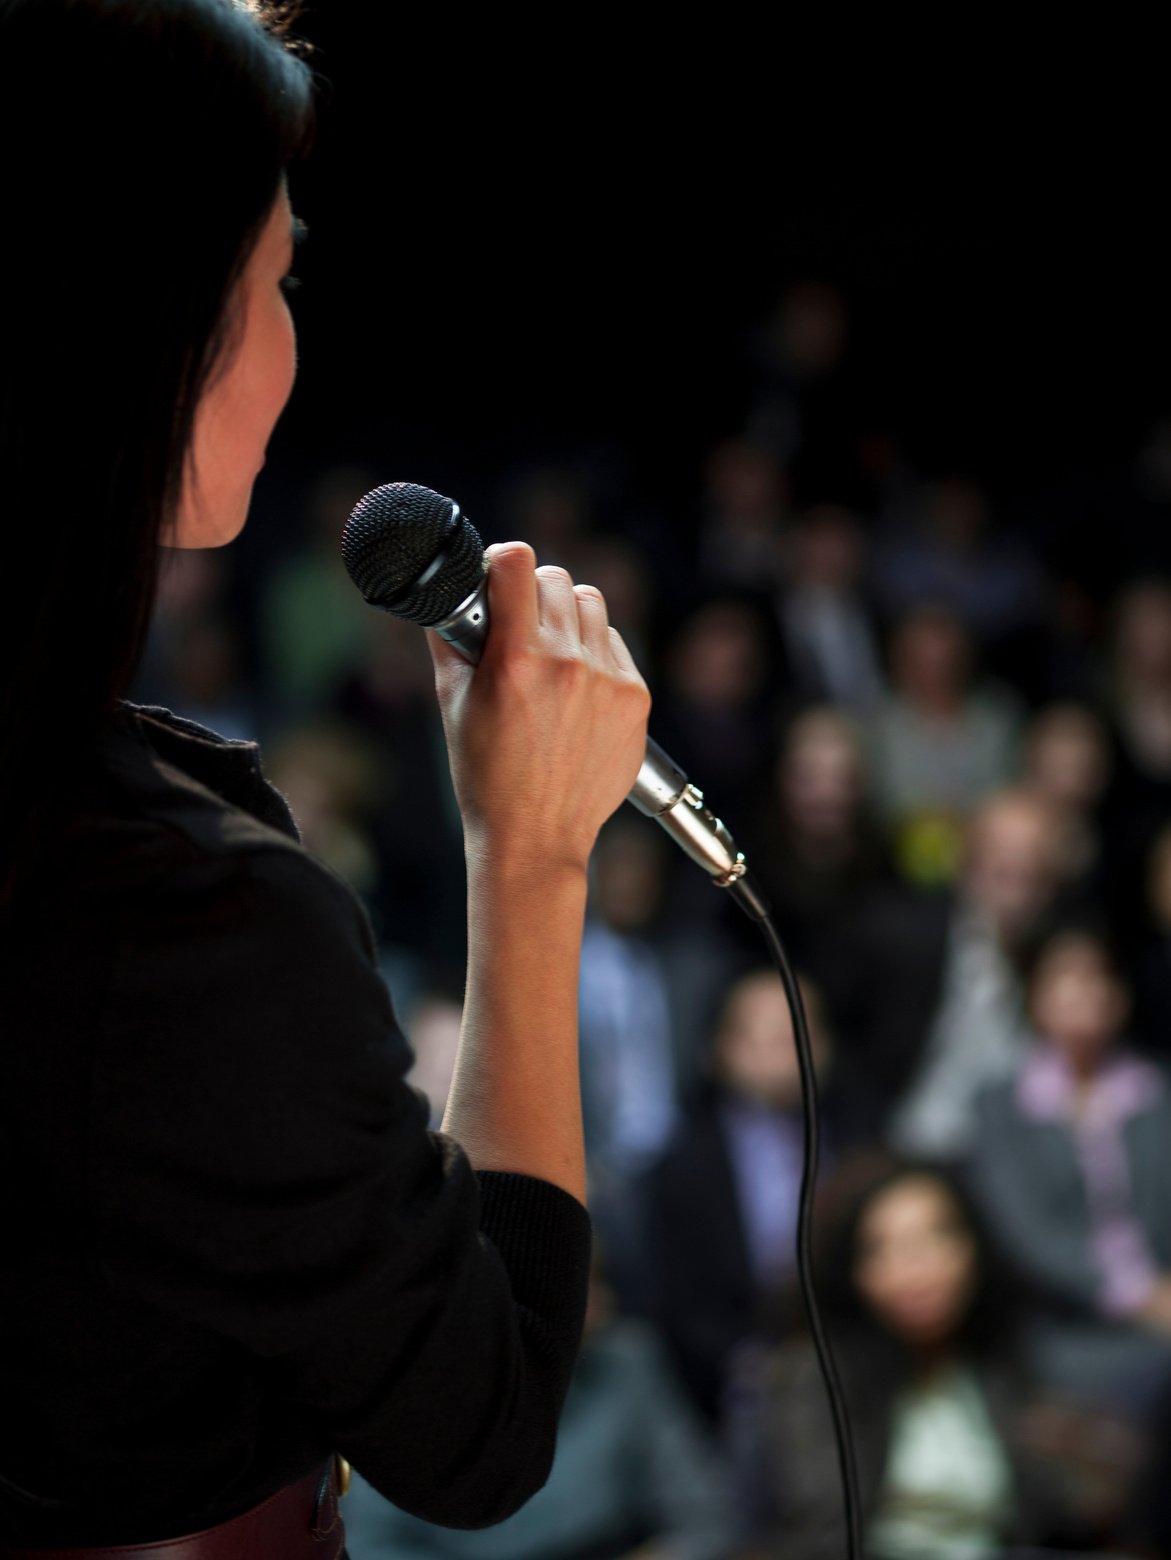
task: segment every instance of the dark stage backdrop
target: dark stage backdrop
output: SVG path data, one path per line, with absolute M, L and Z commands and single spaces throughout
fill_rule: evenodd
M 330 86 L 316 158 L 295 178 L 294 200 L 312 228 L 296 304 L 304 369 L 265 478 L 270 507 L 305 462 L 365 453 L 385 475 L 457 489 L 469 505 L 515 463 L 593 444 L 625 464 L 624 482 L 668 505 L 693 493 L 704 447 L 739 426 L 751 380 L 751 328 L 790 281 L 824 277 L 845 290 L 851 314 L 848 366 L 839 388 L 853 415 L 900 442 L 916 465 L 969 469 L 991 483 L 1005 506 L 1042 488 L 1079 483 L 1130 453 L 1155 415 L 1171 404 L 1171 325 L 1160 140 L 1125 104 L 1106 116 L 1086 83 L 1040 68 L 1014 83 L 994 68 L 956 74 L 954 52 L 914 53 L 890 39 L 884 52 L 846 64 L 827 40 L 769 39 L 762 27 L 710 15 L 703 29 L 566 11 L 521 23 L 321 0 L 301 21 Z

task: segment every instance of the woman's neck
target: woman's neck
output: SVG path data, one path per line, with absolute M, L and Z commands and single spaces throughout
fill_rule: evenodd
M 915 1350 L 913 1360 L 913 1375 L 916 1388 L 927 1389 L 934 1387 L 957 1363 L 958 1353 L 954 1340 L 949 1339 L 935 1344 L 923 1345 Z

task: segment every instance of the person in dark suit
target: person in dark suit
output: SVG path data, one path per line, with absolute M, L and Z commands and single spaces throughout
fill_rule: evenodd
M 803 1152 L 799 1075 L 787 999 L 774 971 L 762 970 L 745 975 L 730 988 L 711 1042 L 708 1086 L 681 1124 L 661 1162 L 648 1174 L 646 1190 L 646 1244 L 653 1281 L 652 1314 L 668 1341 L 685 1385 L 709 1422 L 719 1421 L 727 1366 L 736 1347 L 759 1328 L 763 1317 L 792 1311 L 797 1199 Z M 803 987 L 816 1057 L 823 1068 L 829 1052 L 817 992 L 806 983 Z
M 302 848 L 289 807 L 264 777 L 257 748 L 124 698 L 151 616 L 160 547 L 220 547 L 241 531 L 269 437 L 293 386 L 296 338 L 285 295 L 295 231 L 284 174 L 313 134 L 313 80 L 278 37 L 276 11 L 259 0 L 4 0 L 0 7 L 0 138 L 6 148 L 0 427 L 6 581 L 18 585 L 0 622 L 0 1208 L 6 1236 L 0 1283 L 0 1549 L 8 1560 L 47 1548 L 71 1556 L 184 1539 L 183 1555 L 339 1556 L 336 1451 L 411 1509 L 451 1523 L 488 1524 L 512 1512 L 544 1482 L 584 1312 L 589 1245 L 576 1048 L 577 975 L 588 858 L 597 829 L 628 793 L 645 751 L 647 692 L 597 593 L 512 543 L 489 552 L 492 637 L 477 669 L 437 642 L 432 648 L 466 850 L 471 920 L 464 1027 L 443 1133 L 428 1132 L 425 1101 L 404 1082 L 411 1058 L 377 967 L 371 926 L 349 889 Z

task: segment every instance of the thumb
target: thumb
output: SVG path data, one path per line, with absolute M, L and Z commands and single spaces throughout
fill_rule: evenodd
M 470 680 L 476 668 L 453 645 L 432 630 L 426 630 L 426 641 L 433 661 L 436 691 L 441 703 L 455 696 Z

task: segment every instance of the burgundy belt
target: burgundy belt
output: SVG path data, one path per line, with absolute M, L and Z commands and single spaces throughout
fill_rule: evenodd
M 315 1470 L 296 1483 L 282 1488 L 256 1507 L 224 1523 L 195 1534 L 135 1545 L 45 1549 L 17 1549 L 0 1547 L 0 1560 L 229 1560 L 339 1560 L 344 1546 L 344 1526 L 339 1507 L 339 1459 L 331 1459 L 328 1468 Z M 340 1471 L 343 1484 L 348 1481 L 348 1467 Z

